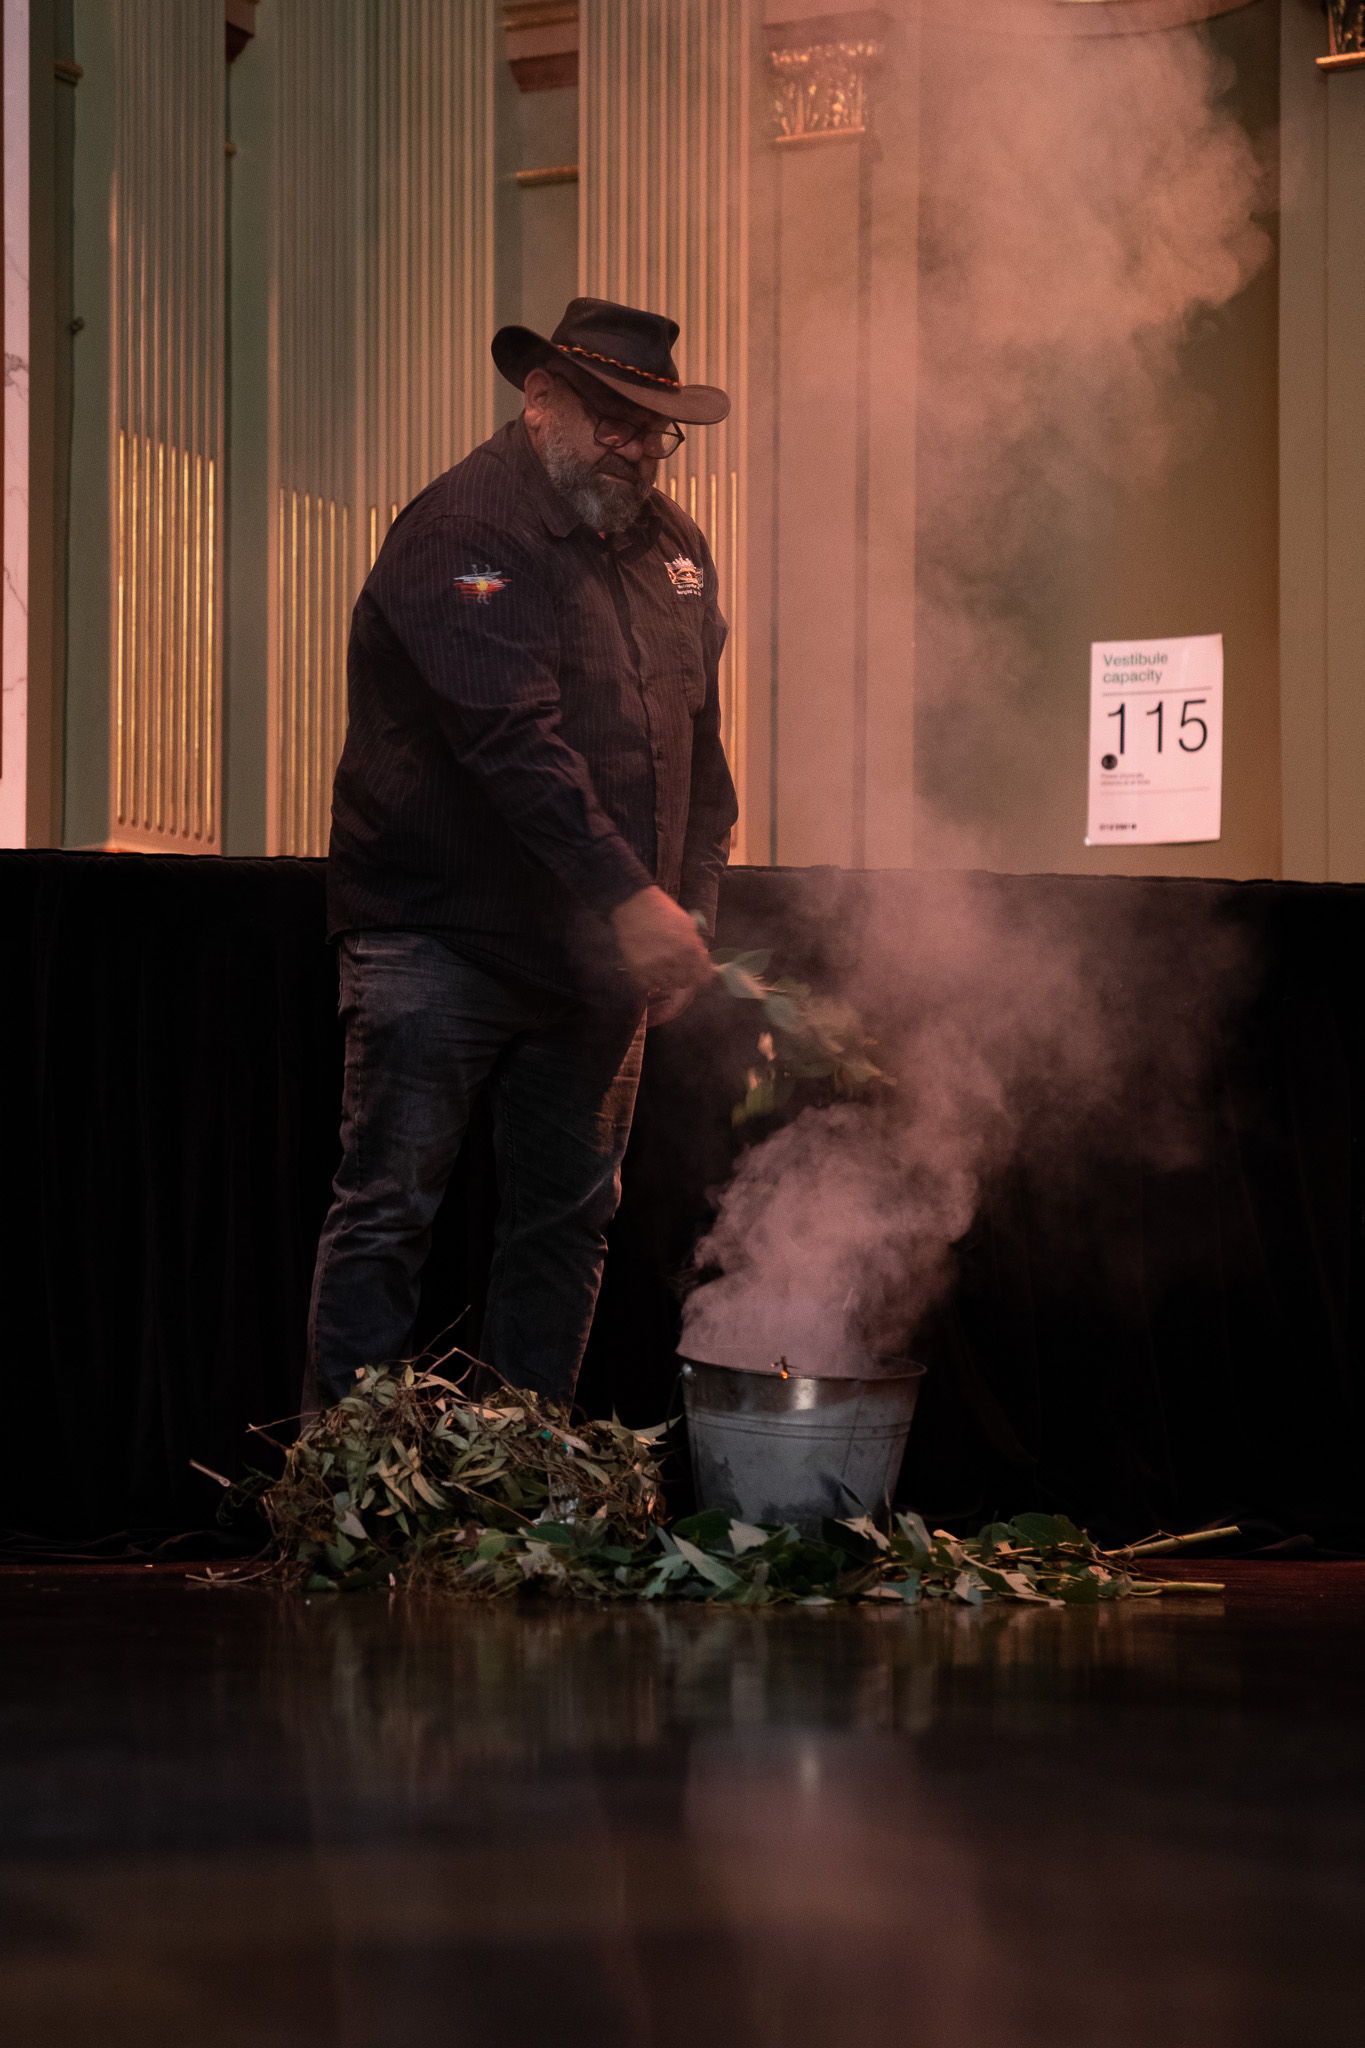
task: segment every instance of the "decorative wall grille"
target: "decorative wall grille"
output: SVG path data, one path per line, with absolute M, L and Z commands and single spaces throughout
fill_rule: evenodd
M 580 9 L 580 291 L 666 313 L 681 324 L 676 356 L 683 380 L 720 384 L 733 396 L 732 415 L 718 428 L 688 428 L 685 446 L 663 467 L 662 486 L 683 503 L 704 530 L 717 564 L 730 632 L 721 680 L 723 731 L 742 805 L 735 852 L 743 859 L 746 722 L 745 667 L 745 427 L 748 335 L 750 59 L 751 7 L 743 0 L 583 0 Z
M 224 278 L 224 40 L 219 0 L 113 0 L 117 16 L 113 276 L 113 716 L 111 836 L 115 843 L 151 850 L 217 852 L 220 844 L 223 362 Z

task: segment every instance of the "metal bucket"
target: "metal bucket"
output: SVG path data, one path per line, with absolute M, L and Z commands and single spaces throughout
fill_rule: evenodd
M 681 1367 L 693 1473 L 699 1507 L 718 1508 L 745 1522 L 792 1522 L 805 1533 L 816 1534 L 824 1516 L 847 1518 L 866 1509 L 875 1513 L 894 1490 L 925 1368 L 906 1360 L 888 1360 L 864 1377 L 805 1376 L 771 1367 L 741 1368 L 682 1358 Z

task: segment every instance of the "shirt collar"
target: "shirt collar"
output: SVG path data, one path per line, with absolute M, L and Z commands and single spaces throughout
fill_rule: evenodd
M 580 527 L 596 539 L 603 539 L 618 553 L 641 543 L 652 547 L 662 524 L 661 513 L 655 501 L 658 492 L 652 492 L 639 517 L 624 533 L 604 537 L 591 533 L 551 482 L 528 434 L 523 419 L 519 417 L 512 423 L 511 445 L 516 463 L 531 492 L 544 525 L 556 538 L 564 538 Z

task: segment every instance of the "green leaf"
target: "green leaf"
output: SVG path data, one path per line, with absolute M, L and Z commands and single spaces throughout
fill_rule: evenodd
M 732 1520 L 728 1526 L 728 1534 L 732 1549 L 737 1556 L 750 1550 L 763 1547 L 769 1539 L 767 1531 L 750 1524 Z
M 1046 1595 L 1041 1592 L 1032 1576 L 1024 1569 L 1002 1569 L 993 1574 L 983 1568 L 983 1574 L 989 1584 L 992 1576 L 998 1577 L 1003 1583 L 1009 1595 L 1017 1599 L 1045 1604 L 1052 1604 Z
M 355 1512 L 349 1510 L 338 1517 L 336 1526 L 339 1533 L 345 1536 L 354 1538 L 361 1543 L 368 1542 L 369 1538 L 364 1526 Z
M 734 963 L 718 968 L 718 975 L 728 994 L 735 998 L 743 1000 L 764 1001 L 767 996 L 767 989 L 750 973 Z
M 809 1055 L 802 1053 L 795 1053 L 785 1061 L 788 1069 L 796 1078 L 813 1080 L 830 1078 L 834 1073 L 834 1066 L 828 1058 L 822 1055 Z
M 727 1537 L 730 1527 L 730 1518 L 723 1510 L 709 1509 L 697 1512 L 674 1523 L 672 1527 L 672 1533 L 675 1539 L 686 1539 L 699 1544 L 710 1546 L 720 1543 Z
M 795 1034 L 801 1031 L 803 1022 L 800 1010 L 789 995 L 773 994 L 766 997 L 765 1013 L 769 1021 L 778 1029 Z
M 673 1554 L 665 1557 L 644 1589 L 642 1598 L 657 1598 L 669 1583 L 686 1575 L 690 1569 L 689 1560 L 679 1554 Z
M 835 1076 L 841 1088 L 850 1090 L 868 1086 L 874 1081 L 884 1078 L 880 1070 L 863 1056 L 844 1056 L 838 1060 L 835 1070 Z
M 410 1480 L 414 1489 L 429 1506 L 438 1510 L 444 1508 L 447 1504 L 446 1498 L 437 1488 L 427 1481 L 419 1470 L 415 1469 L 410 1473 Z
M 684 1538 L 675 1538 L 678 1551 L 698 1574 L 722 1590 L 733 1589 L 742 1583 L 738 1575 Z
M 1052 1549 L 1062 1545 L 1080 1545 L 1088 1550 L 1091 1546 L 1086 1535 L 1065 1516 L 1055 1516 L 1030 1511 L 1014 1516 L 1013 1527 L 1021 1544 L 1042 1549 Z
M 902 1534 L 913 1546 L 915 1550 L 928 1554 L 932 1551 L 933 1545 L 927 1527 L 917 1512 L 910 1511 L 896 1513 L 896 1523 Z
M 1098 1604 L 1100 1597 L 1100 1583 L 1090 1572 L 1064 1576 L 1057 1589 L 1062 1600 L 1068 1605 L 1087 1605 Z

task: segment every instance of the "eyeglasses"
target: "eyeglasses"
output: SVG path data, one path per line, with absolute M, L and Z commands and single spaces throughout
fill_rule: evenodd
M 567 384 L 594 423 L 594 438 L 598 444 L 611 449 L 619 449 L 638 441 L 646 459 L 663 459 L 673 454 L 686 438 L 682 430 L 673 421 L 659 428 L 642 427 L 627 421 L 600 414 L 586 399 L 570 379 L 552 371 L 557 380 Z

